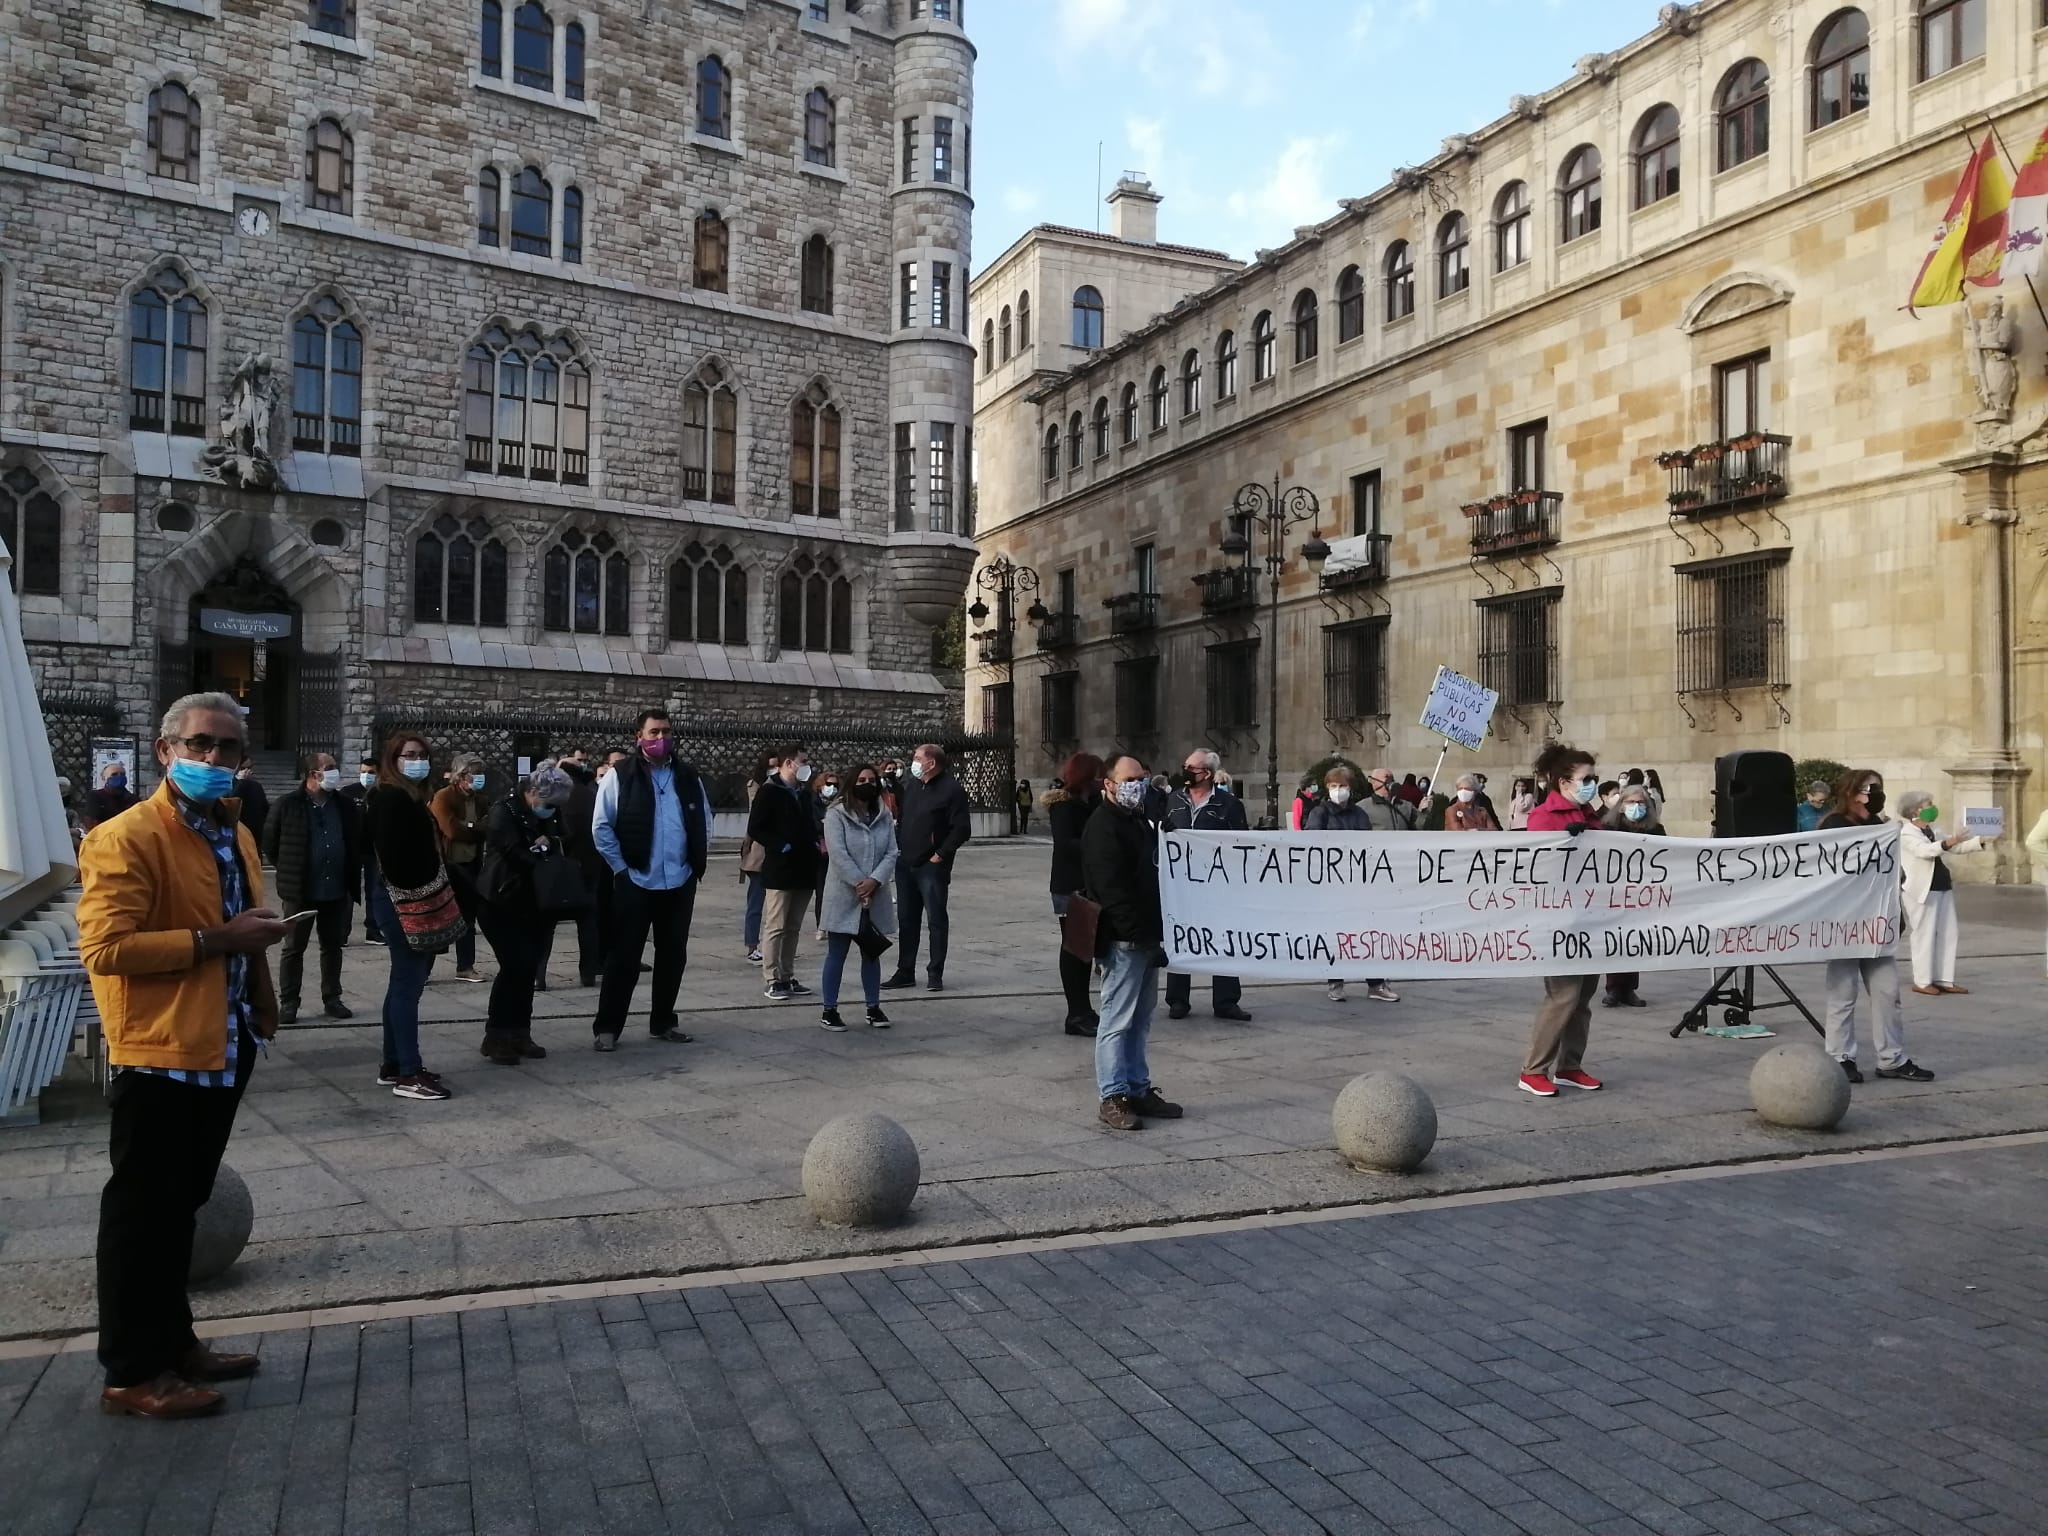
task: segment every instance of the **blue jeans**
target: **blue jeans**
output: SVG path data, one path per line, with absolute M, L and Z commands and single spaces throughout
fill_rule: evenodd
M 828 933 L 826 954 L 821 981 L 823 1008 L 836 1008 L 839 997 L 843 968 L 849 952 L 854 946 L 854 934 Z M 880 1007 L 880 958 L 869 958 L 862 954 L 860 961 L 860 976 L 865 1004 L 871 1009 Z
M 395 1065 L 400 1077 L 417 1075 L 422 1069 L 419 1045 L 419 1002 L 433 965 L 434 956 L 416 953 L 406 943 L 403 929 L 384 884 L 380 882 L 368 895 L 368 915 L 391 954 L 391 967 L 382 1009 L 383 1039 L 383 1063 Z
M 1099 1099 L 1119 1096 L 1142 1097 L 1152 1085 L 1145 1051 L 1157 998 L 1157 972 L 1152 963 L 1154 947 L 1115 942 L 1104 955 L 1100 1016 L 1095 1049 Z
M 752 953 L 759 948 L 762 927 L 765 898 L 763 875 L 759 872 L 749 872 L 745 877 L 747 886 L 743 925 L 743 941 L 748 952 Z
M 947 908 L 951 867 L 927 862 L 911 865 L 899 864 L 897 874 L 899 922 L 897 974 L 908 977 L 915 973 L 918 954 L 921 921 L 928 922 L 930 938 L 928 965 L 930 973 L 942 976 L 947 958 L 949 931 Z

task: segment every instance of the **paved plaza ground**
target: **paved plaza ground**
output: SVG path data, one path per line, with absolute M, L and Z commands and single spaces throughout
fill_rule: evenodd
M 1196 1016 L 1154 1028 L 1153 1071 L 1188 1118 L 1121 1135 L 1097 1126 L 1089 1043 L 1062 1035 L 1042 843 L 973 845 L 955 884 L 954 951 L 945 994 L 891 994 L 894 1030 L 825 1034 L 808 1004 L 769 1004 L 739 945 L 740 884 L 715 877 L 700 904 L 684 1003 L 694 1045 L 650 1042 L 636 1017 L 617 1054 L 589 1050 L 590 991 L 575 986 L 573 936 L 563 934 L 535 1033 L 553 1054 L 518 1068 L 494 1067 L 475 1054 L 487 988 L 455 982 L 444 959 L 429 990 L 425 1056 L 456 1091 L 448 1103 L 402 1102 L 374 1085 L 385 954 L 358 942 L 349 949 L 350 1027 L 310 1018 L 284 1032 L 254 1076 L 227 1159 L 251 1185 L 257 1216 L 252 1244 L 226 1279 L 194 1295 L 202 1316 L 229 1317 L 490 1289 L 586 1282 L 1338 1204 L 1854 1147 L 2048 1128 L 2048 1037 L 2040 890 L 1964 890 L 1964 998 L 1908 998 L 1912 1051 L 1941 1074 L 1932 1085 L 1867 1082 L 1840 1132 L 1824 1139 L 1763 1128 L 1748 1110 L 1747 1072 L 1768 1044 L 1665 1033 L 1705 980 L 1698 972 L 1649 977 L 1650 1010 L 1596 1010 L 1591 1064 L 1610 1090 L 1540 1102 L 1514 1088 L 1537 988 L 1522 982 L 1404 982 L 1399 1005 L 1327 1002 L 1320 984 L 1248 987 L 1249 1026 Z M 90 1328 L 97 1198 L 105 1167 L 105 1114 L 96 1090 L 77 1082 L 47 1094 L 43 1126 L 0 1132 L 0 1338 Z M 921 1147 L 925 1184 L 906 1228 L 869 1236 L 820 1229 L 799 1198 L 799 1166 L 808 1137 L 836 1113 L 874 1108 L 902 1122 Z M 1437 1100 L 1441 1137 L 1423 1172 L 1407 1178 L 1355 1174 L 1332 1151 L 1329 1105 L 1350 1076 L 1389 1066 L 1415 1075 Z M 1820 977 L 1788 973 L 1817 1008 Z M 1810 1032 L 1790 1013 L 1772 1016 L 1783 1033 Z

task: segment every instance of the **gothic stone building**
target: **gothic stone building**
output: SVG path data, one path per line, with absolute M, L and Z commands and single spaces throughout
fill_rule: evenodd
M 0 150 L 0 534 L 14 551 L 30 652 L 46 696 L 105 693 L 126 732 L 147 738 L 168 695 L 218 685 L 245 700 L 258 747 L 357 749 L 380 717 L 619 718 L 664 701 L 687 723 L 849 722 L 921 738 L 950 714 L 931 643 L 971 569 L 967 493 L 972 375 L 966 311 L 973 56 L 955 0 L 55 0 L 6 0 Z
M 1454 749 L 1446 771 L 1482 765 L 1499 791 L 1549 736 L 1597 749 L 1607 767 L 1659 766 L 1675 831 L 1705 831 L 1715 756 L 1751 747 L 1880 768 L 1895 789 L 1928 788 L 1954 821 L 1965 807 L 2002 807 L 2013 835 L 2039 815 L 2048 786 L 2048 330 L 2023 284 L 1913 316 L 1902 305 L 1976 136 L 1995 130 L 2022 161 L 2048 122 L 2048 7 L 2024 0 L 1703 0 L 1664 8 L 1658 28 L 1486 124 L 1096 351 L 1038 359 L 1025 386 L 981 391 L 980 550 L 1034 568 L 1050 617 L 1007 664 L 969 673 L 969 709 L 1016 712 L 1034 778 L 1077 744 L 1167 759 L 1214 744 L 1264 811 L 1271 649 L 1279 660 L 1278 748 L 1284 787 L 1327 752 L 1426 773 L 1442 742 L 1416 723 L 1439 665 L 1479 677 L 1502 695 L 1492 733 L 1475 757 Z M 1231 511 L 1242 486 L 1308 490 L 1320 511 L 1287 530 L 1276 625 L 1260 539 L 1242 553 Z M 1994 855 L 1954 860 L 1958 879 L 2025 878 L 2025 855 L 2011 834 Z M 1069 293 L 1035 293 L 1041 333 L 1068 334 Z M 1300 554 L 1313 528 L 1335 547 L 1319 573 Z M 1095 287 L 1074 256 L 1068 280 Z

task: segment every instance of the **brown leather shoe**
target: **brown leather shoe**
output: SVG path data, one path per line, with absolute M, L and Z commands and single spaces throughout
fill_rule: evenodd
M 1913 993 L 1923 995 L 1941 995 L 1942 988 L 1934 986 L 1913 985 L 1910 989 Z
M 1946 995 L 1968 995 L 1970 988 L 1950 984 L 1936 984 L 1936 991 Z
M 208 1415 L 219 1410 L 225 1400 L 221 1393 L 194 1385 L 169 1371 L 149 1382 L 131 1387 L 104 1387 L 100 1401 L 101 1412 L 116 1416 L 137 1416 L 162 1419 L 184 1419 Z
M 201 1345 L 196 1345 L 177 1361 L 176 1373 L 189 1381 L 210 1382 L 230 1380 L 253 1376 L 259 1368 L 259 1357 L 255 1354 L 227 1354 L 214 1352 Z
M 1098 1118 L 1103 1125 L 1114 1130 L 1125 1131 L 1138 1130 L 1141 1124 L 1138 1115 L 1133 1112 L 1132 1102 L 1128 1097 L 1119 1095 L 1100 1100 Z

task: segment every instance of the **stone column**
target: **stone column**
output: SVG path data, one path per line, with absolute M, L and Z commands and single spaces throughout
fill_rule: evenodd
M 2006 835 L 1987 856 L 1956 860 L 1950 867 L 1960 882 L 1988 879 L 2003 884 L 2028 880 L 2028 857 L 2020 841 L 2027 829 L 2021 823 L 2024 783 L 2030 772 L 2021 762 L 2014 738 L 2014 529 L 2018 519 L 2012 504 L 2015 458 L 2008 450 L 1982 450 L 1944 463 L 1960 479 L 1961 509 L 1958 520 L 1968 531 L 1970 609 L 1968 753 L 1964 761 L 1946 769 L 1954 787 L 1953 823 L 1959 830 L 1964 807 L 1996 807 L 2005 811 Z

